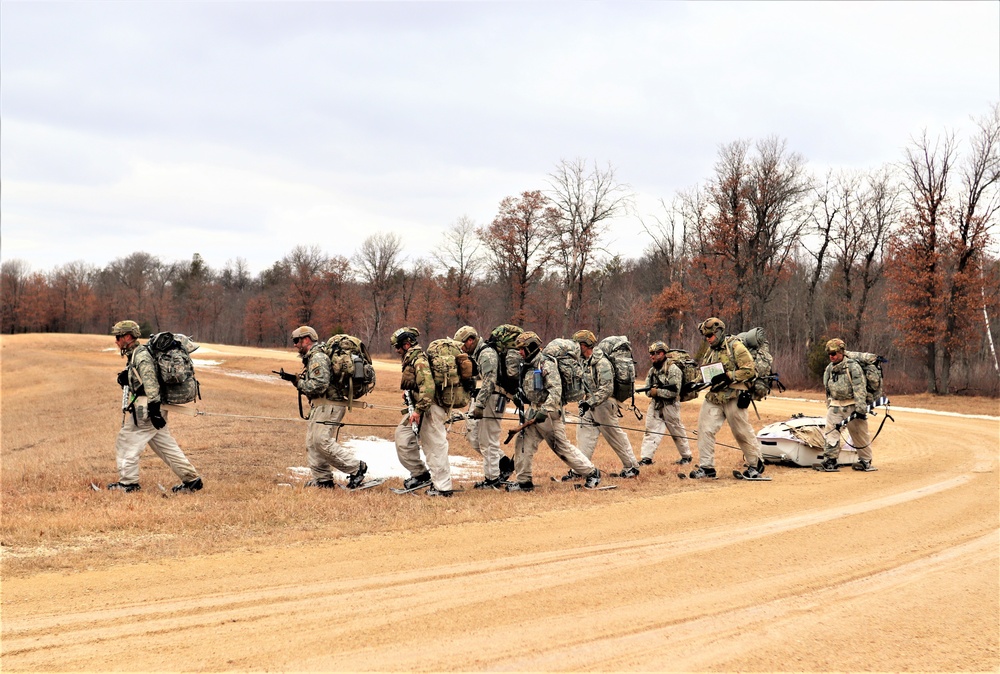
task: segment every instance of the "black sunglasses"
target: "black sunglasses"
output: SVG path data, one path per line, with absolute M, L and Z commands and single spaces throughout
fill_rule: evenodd
M 302 337 L 293 337 L 292 340 L 293 344 L 296 345 L 301 341 Z

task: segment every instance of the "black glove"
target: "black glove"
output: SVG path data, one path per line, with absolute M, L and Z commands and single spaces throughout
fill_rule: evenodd
M 585 415 L 591 408 L 591 404 L 585 401 L 581 401 L 579 404 L 579 412 L 580 416 Z
M 472 418 L 478 420 L 483 418 L 484 414 L 484 409 L 479 407 L 475 407 L 472 412 Z
M 741 391 L 737 399 L 737 407 L 740 409 L 748 409 L 752 401 L 752 395 L 749 390 Z
M 863 412 L 854 412 L 852 416 L 856 419 L 861 420 L 867 420 L 867 413 Z
M 159 430 L 166 426 L 166 421 L 162 415 L 159 402 L 150 402 L 148 405 L 148 415 L 151 422 L 155 429 Z
M 718 392 L 723 390 L 729 386 L 732 382 L 731 377 L 726 373 L 720 373 L 712 378 L 710 385 L 710 392 Z
M 128 370 L 126 369 L 120 372 L 117 376 L 117 383 L 121 386 L 128 386 L 129 384 Z
M 292 383 L 297 386 L 298 380 L 298 375 L 291 373 L 286 373 L 282 368 L 278 373 L 280 378 L 284 380 Z
M 461 383 L 463 389 L 469 394 L 473 394 L 476 388 L 474 380 L 463 380 Z

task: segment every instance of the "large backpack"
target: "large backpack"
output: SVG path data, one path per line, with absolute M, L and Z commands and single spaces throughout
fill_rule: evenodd
M 374 388 L 376 380 L 372 359 L 365 345 L 359 338 L 346 334 L 335 334 L 322 344 L 322 350 L 331 360 L 331 385 L 345 398 L 350 402 L 364 396 Z
M 601 340 L 596 346 L 611 363 L 614 373 L 613 397 L 620 402 L 624 402 L 634 397 L 636 371 L 631 345 L 627 336 L 608 336 Z
M 521 364 L 520 354 L 514 347 L 514 343 L 519 335 L 523 333 L 523 329 L 515 325 L 509 324 L 503 324 L 493 329 L 486 340 L 486 345 L 497 352 L 498 358 L 497 384 L 511 396 L 515 396 L 519 387 L 519 376 Z
M 553 359 L 557 364 L 562 384 L 562 404 L 581 401 L 585 398 L 582 358 L 579 343 L 568 339 L 558 338 L 551 341 L 542 351 L 543 356 Z
M 689 401 L 697 398 L 700 390 L 704 388 L 701 368 L 686 350 L 678 349 L 668 349 L 666 353 L 666 368 L 672 364 L 676 365 L 682 371 L 682 383 L 678 398 L 679 402 Z
M 763 328 L 756 327 L 735 336 L 739 341 L 743 343 L 753 357 L 757 373 L 755 378 L 747 383 L 753 400 L 762 400 L 771 393 L 772 382 L 777 381 L 777 375 L 772 375 L 773 357 L 770 352 Z
M 463 407 L 470 402 L 470 391 L 474 386 L 474 371 L 471 359 L 462 349 L 461 343 L 449 338 L 442 338 L 431 342 L 426 350 L 435 386 L 435 398 L 440 405 L 447 408 Z
M 184 334 L 176 334 L 168 332 L 153 334 L 149 339 L 146 346 L 152 356 L 160 386 L 160 398 L 163 403 L 179 405 L 193 402 L 200 397 L 200 386 L 195 376 L 194 366 L 190 354 L 200 347 Z
M 881 368 L 881 364 L 885 360 L 876 354 L 867 352 L 863 352 L 845 351 L 845 357 L 854 360 L 860 365 L 865 376 L 866 384 L 866 402 L 870 404 L 884 395 L 883 386 L 883 373 Z

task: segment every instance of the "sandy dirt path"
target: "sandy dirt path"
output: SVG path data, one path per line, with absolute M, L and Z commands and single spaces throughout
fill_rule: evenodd
M 63 575 L 45 574 L 3 582 L 3 669 L 8 670 L 739 670 L 997 670 L 1000 666 L 1000 423 L 995 419 L 948 417 L 901 411 L 875 448 L 879 472 L 822 474 L 808 469 L 778 469 L 771 483 L 692 482 L 677 494 L 641 493 L 631 501 L 496 522 L 443 526 L 400 535 L 368 536 L 290 550 L 280 544 L 243 552 Z M 799 403 L 769 401 L 770 409 L 798 411 Z M 600 492 L 580 495 L 589 501 L 601 499 Z

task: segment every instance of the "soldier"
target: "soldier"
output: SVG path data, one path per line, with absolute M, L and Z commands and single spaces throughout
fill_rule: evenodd
M 411 477 L 404 481 L 404 489 L 414 489 L 430 485 L 427 495 L 449 497 L 453 494 L 448 455 L 449 449 L 445 425 L 449 418 L 449 411 L 435 402 L 435 386 L 428 358 L 418 344 L 419 330 L 413 327 L 403 327 L 394 332 L 389 341 L 401 358 L 402 364 L 401 389 L 412 396 L 413 410 L 405 413 L 395 431 L 395 442 L 397 455 L 404 468 L 410 472 Z M 426 458 L 426 463 L 420 458 L 421 447 Z
M 753 358 L 745 346 L 734 336 L 724 336 L 725 325 L 720 319 L 712 317 L 700 324 L 699 329 L 710 347 L 703 359 L 702 365 L 721 364 L 723 370 L 710 379 L 710 390 L 706 395 L 699 414 L 698 437 L 699 467 L 690 473 L 690 478 L 717 478 L 714 461 L 715 435 L 726 420 L 743 454 L 747 466 L 741 477 L 747 479 L 760 479 L 764 469 L 762 451 L 748 418 L 747 410 L 751 400 L 748 384 L 757 375 Z
M 171 488 L 173 492 L 194 492 L 203 489 L 203 483 L 196 469 L 188 460 L 167 427 L 167 410 L 161 410 L 160 385 L 152 355 L 147 347 L 139 344 L 141 329 L 135 321 L 126 320 L 115 323 L 111 332 L 123 358 L 127 358 L 127 368 L 118 374 L 117 383 L 128 390 L 123 400 L 123 423 L 116 440 L 116 458 L 119 480 L 106 486 L 110 490 L 119 490 L 127 493 L 140 490 L 139 477 L 139 461 L 142 450 L 148 444 L 152 449 L 183 482 Z
M 816 468 L 826 472 L 837 472 L 841 441 L 840 428 L 846 424 L 852 443 L 858 450 L 858 461 L 851 466 L 854 470 L 869 472 L 877 470 L 872 464 L 872 451 L 867 419 L 866 382 L 863 370 L 855 360 L 845 357 L 846 344 L 842 339 L 831 339 L 825 344 L 830 362 L 825 370 L 823 378 L 828 408 L 826 417 L 824 461 Z
M 541 441 L 545 441 L 556 455 L 561 459 L 576 473 L 586 477 L 584 487 L 595 488 L 600 484 L 600 474 L 591 461 L 568 441 L 562 416 L 562 385 L 557 364 L 553 359 L 541 356 L 541 341 L 536 333 L 528 331 L 518 336 L 514 344 L 523 359 L 521 386 L 530 406 L 526 413 L 526 421 L 517 430 L 523 433 L 519 449 L 515 453 L 516 483 L 507 486 L 507 491 L 531 491 L 535 488 L 532 479 L 532 467 L 533 457 Z
M 579 449 L 591 461 L 599 438 L 602 434 L 623 464 L 623 469 L 617 476 L 623 478 L 633 478 L 639 476 L 639 468 L 630 441 L 620 426 L 618 420 L 621 414 L 618 402 L 613 396 L 614 384 L 614 370 L 611 363 L 601 350 L 595 348 L 598 340 L 592 331 L 580 329 L 571 338 L 579 343 L 584 360 L 584 381 L 586 396 L 579 404 L 581 424 L 577 433 Z M 562 481 L 582 478 L 571 469 Z
M 501 403 L 501 394 L 497 392 L 497 379 L 499 364 L 498 352 L 481 339 L 477 331 L 472 326 L 463 326 L 454 334 L 454 340 L 462 344 L 462 348 L 470 357 L 481 381 L 478 393 L 472 402 L 471 417 L 466 423 L 466 437 L 471 447 L 484 458 L 484 480 L 473 485 L 477 489 L 499 489 L 513 471 L 513 461 L 502 452 L 500 446 L 501 421 L 503 414 Z M 506 403 L 506 398 L 502 398 L 502 403 Z
M 301 356 L 304 369 L 300 375 L 281 372 L 280 377 L 294 384 L 300 393 L 306 396 L 310 404 L 306 437 L 307 455 L 313 478 L 305 485 L 329 489 L 335 488 L 332 468 L 349 475 L 347 487 L 354 490 L 363 483 L 367 469 L 366 463 L 358 459 L 352 449 L 336 442 L 337 432 L 346 411 L 346 397 L 332 381 L 332 366 L 330 358 L 324 351 L 315 330 L 308 326 L 300 326 L 291 333 L 292 341 Z
M 673 362 L 667 363 L 667 345 L 661 341 L 656 341 L 649 346 L 651 365 L 646 378 L 646 386 L 650 388 L 646 393 L 651 399 L 647 412 L 644 437 L 642 443 L 640 465 L 653 465 L 653 458 L 664 434 L 671 435 L 680 457 L 673 464 L 682 465 L 692 463 L 692 455 L 686 434 L 686 430 L 680 418 L 679 394 L 682 386 L 683 374 L 679 366 Z

